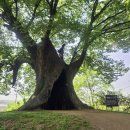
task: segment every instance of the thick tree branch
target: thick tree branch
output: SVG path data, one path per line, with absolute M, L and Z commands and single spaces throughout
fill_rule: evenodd
M 48 3 L 50 10 L 50 17 L 53 17 L 56 13 L 56 11 L 58 3 L 59 0 L 51 0 L 49 3 L 49 0 L 46 0 L 47 4 Z
M 76 64 L 77 68 L 79 66 L 80 67 L 83 62 L 84 59 L 86 54 L 86 50 L 85 47 L 82 51 L 82 52 L 79 59 L 73 63 Z
M 39 6 L 42 0 L 36 0 L 35 5 L 33 12 L 32 17 L 27 25 L 27 29 L 28 28 L 30 27 L 32 23 L 35 18 L 37 9 Z
M 30 59 L 22 58 L 21 59 L 17 58 L 11 68 L 12 71 L 13 69 L 13 80 L 12 84 L 14 87 L 17 77 L 18 71 L 20 68 L 20 66 L 24 63 L 28 63 L 34 70 L 34 66 Z
M 15 8 L 16 16 L 15 16 L 17 20 L 18 14 L 18 0 L 14 0 L 15 4 Z
M 47 25 L 47 30 L 45 34 L 45 37 L 49 37 L 52 29 L 52 25 L 54 20 L 54 17 L 51 17 L 49 20 L 48 27 Z
M 98 5 L 98 0 L 95 0 L 93 7 L 91 18 L 91 22 L 94 22 L 95 18 L 95 15 L 96 9 Z
M 47 4 L 49 2 L 50 11 L 50 15 L 49 22 L 47 28 L 47 30 L 45 34 L 45 37 L 49 37 L 50 34 L 52 29 L 54 18 L 54 17 L 56 13 L 58 2 L 60 0 L 51 0 L 51 2 L 50 2 L 47 0 Z
M 35 57 L 36 49 L 36 44 L 34 40 L 30 37 L 29 32 L 22 27 L 21 23 L 20 23 L 17 21 L 18 22 L 11 25 L 4 24 L 4 25 L 7 29 L 12 31 L 16 34 L 17 38 L 21 41 L 23 45 L 28 51 L 31 55 L 32 59 L 33 58 Z
M 56 11 L 58 3 L 59 0 L 55 0 L 53 8 L 53 15 L 57 14 L 56 13 Z
M 85 35 L 86 33 L 88 40 L 87 38 L 87 42 L 85 39 L 83 49 L 80 56 L 78 60 L 74 61 L 76 62 L 70 62 L 70 67 L 74 69 L 75 69 L 73 73 L 74 73 L 74 76 L 76 74 L 84 60 L 86 55 L 87 50 L 91 43 L 90 42 L 90 37 L 89 37 L 91 34 L 93 23 L 93 21 L 90 21 L 90 23 L 87 29 Z M 73 60 L 73 56 L 71 60 L 72 61 Z M 78 46 L 77 47 L 78 49 Z
M 130 25 L 129 27 L 126 27 L 114 30 L 110 30 L 102 32 L 102 34 L 111 33 L 123 31 L 129 29 L 130 29 Z
M 86 54 L 86 49 L 85 47 L 82 51 L 82 52 L 79 59 L 69 65 L 69 69 L 70 69 L 72 76 L 71 74 L 71 78 L 75 78 L 74 77 L 78 71 L 85 58 Z
M 91 33 L 94 21 L 97 19 L 108 6 L 110 1 L 113 1 L 111 0 L 107 3 L 106 3 L 99 13 L 95 15 L 98 4 L 98 0 L 95 0 L 93 7 L 92 12 L 91 20 L 87 30 L 87 34 L 88 38 L 87 40 L 88 40 L 86 43 L 86 45 L 85 43 L 81 54 L 79 58 L 79 59 L 74 62 L 73 63 L 74 56 L 75 58 L 76 51 L 79 45 L 77 47 L 74 53 L 75 53 L 72 58 L 70 64 L 72 66 L 75 68 L 75 75 L 83 62 L 85 58 L 87 49 L 88 48 L 90 44 L 89 39 L 90 41 L 89 37 Z
M 129 21 L 121 22 L 113 25 L 105 29 L 102 30 L 105 31 L 116 28 L 116 27 L 120 27 L 124 25 L 128 25 L 126 24 L 130 23 L 130 19 Z M 129 26 L 130 26 L 130 25 L 129 24 Z
M 128 29 L 130 27 L 130 23 L 129 25 L 130 21 L 124 21 L 126 22 L 121 22 L 117 24 L 115 24 L 107 28 L 103 27 L 102 31 L 102 35 L 103 34 L 110 32 L 115 32 L 115 31 Z M 127 27 L 122 27 L 125 25 L 127 25 Z M 119 28 L 118 29 L 118 27 L 119 27 Z
M 74 62 L 75 57 L 77 53 L 78 48 L 80 44 L 80 41 L 76 47 L 75 47 L 73 55 L 71 59 L 70 64 L 73 62 Z
M 56 0 L 51 0 L 50 5 L 50 16 L 53 16 L 54 15 L 53 11 L 54 1 Z
M 117 13 L 113 15 L 108 17 L 93 27 L 94 28 L 98 27 L 99 26 L 107 21 L 112 19 L 113 18 L 114 18 L 119 15 L 125 12 L 126 10 L 125 8 L 124 10 L 120 11 Z
M 8 23 L 8 24 L 3 25 L 8 28 L 6 29 L 8 29 L 14 32 L 19 40 L 21 41 L 23 45 L 28 51 L 31 55 L 33 57 L 35 53 L 34 46 L 36 45 L 35 41 L 31 38 L 27 29 L 27 28 L 25 29 L 22 25 L 14 16 L 12 12 L 12 10 L 11 6 L 9 6 L 6 0 L 3 0 L 2 3 L 2 5 L 1 5 L 3 9 L 3 11 L 2 16 L 1 16 L 4 21 Z
M 109 0 L 103 7 L 100 11 L 100 12 L 96 14 L 94 18 L 95 18 L 95 20 L 108 8 L 112 3 L 113 0 Z

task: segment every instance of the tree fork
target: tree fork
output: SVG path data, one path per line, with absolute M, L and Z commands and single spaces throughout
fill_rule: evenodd
M 76 94 L 73 87 L 73 79 L 76 74 L 77 71 L 80 66 L 79 67 L 79 62 L 77 62 L 78 66 L 78 69 L 77 67 L 74 63 L 73 67 L 72 65 L 66 65 L 62 58 L 59 57 L 49 38 L 45 38 L 37 47 L 36 62 L 35 66 L 36 78 L 36 88 L 33 95 L 30 98 L 19 110 L 30 110 L 39 108 L 48 109 L 79 109 L 88 108 L 88 106 L 83 104 L 79 99 Z M 81 58 L 79 61 L 81 62 Z M 76 73 L 75 71 L 76 69 Z

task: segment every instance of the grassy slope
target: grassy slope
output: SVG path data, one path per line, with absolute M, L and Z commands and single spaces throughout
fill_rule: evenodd
M 45 111 L 27 112 L 22 112 L 14 111 L 12 112 L 0 112 L 0 130 L 92 130 L 92 129 L 89 124 L 89 123 L 74 116 L 64 115 L 63 114 L 59 114 L 49 111 Z

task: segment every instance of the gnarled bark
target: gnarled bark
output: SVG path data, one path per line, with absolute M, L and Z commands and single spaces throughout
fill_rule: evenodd
M 70 69 L 68 65 L 66 65 L 63 70 L 59 77 L 55 82 L 53 86 L 53 88 L 50 96 L 47 103 L 43 104 L 43 108 L 46 109 L 58 109 L 62 110 L 73 109 L 81 109 L 88 108 L 88 106 L 82 103 L 77 96 L 74 90 L 73 84 L 71 76 L 71 72 L 70 74 L 69 69 Z
M 30 110 L 39 108 L 48 109 L 78 109 L 87 108 L 88 106 L 83 104 L 79 99 L 76 94 L 73 87 L 73 79 L 77 72 L 82 62 L 82 57 L 76 62 L 74 64 L 66 65 L 62 58 L 59 56 L 58 55 L 49 38 L 45 38 L 42 42 L 42 43 L 37 46 L 37 51 L 35 63 L 36 81 L 36 88 L 34 93 L 31 97 L 19 110 Z

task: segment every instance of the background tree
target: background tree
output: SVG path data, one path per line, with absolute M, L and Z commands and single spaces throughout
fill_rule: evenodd
M 48 109 L 81 109 L 89 106 L 83 104 L 79 99 L 76 94 L 73 87 L 73 80 L 84 60 L 87 52 L 91 48 L 104 48 L 114 43 L 113 42 L 125 37 L 122 33 L 127 34 L 128 29 L 130 28 L 129 11 L 128 4 L 126 4 L 126 1 L 104 0 L 100 1 L 96 0 L 92 1 L 76 0 L 74 2 L 70 0 L 34 0 L 36 1 L 28 0 L 2 0 L 0 3 L 1 30 L 5 35 L 5 27 L 12 32 L 11 36 L 12 38 L 14 34 L 20 41 L 26 55 L 19 55 L 13 60 L 13 64 L 9 65 L 10 68 L 13 72 L 13 79 L 12 83 L 14 86 L 19 68 L 23 63 L 27 63 L 31 66 L 34 71 L 36 75 L 36 86 L 35 90 L 33 94 L 30 98 L 19 110 L 23 110 L 34 109 L 40 107 Z M 68 61 L 64 60 L 64 49 L 62 49 L 64 43 L 68 45 L 68 49 L 71 42 L 73 45 L 73 52 Z M 57 53 L 56 47 L 61 46 L 62 53 Z M 3 62 L 2 65 L 3 68 Z
M 103 101 L 105 97 L 105 95 L 107 92 L 107 91 L 112 89 L 112 84 L 111 86 L 110 81 L 111 79 L 104 77 L 106 76 L 98 73 L 98 72 L 91 69 L 89 68 L 91 67 L 82 66 L 80 69 L 79 73 L 76 76 L 74 80 L 74 84 L 76 87 L 76 91 L 82 101 L 86 102 L 90 105 L 94 107 L 98 107 L 99 104 L 102 104 L 102 95 L 103 97 Z M 111 73 L 113 72 L 108 72 Z

